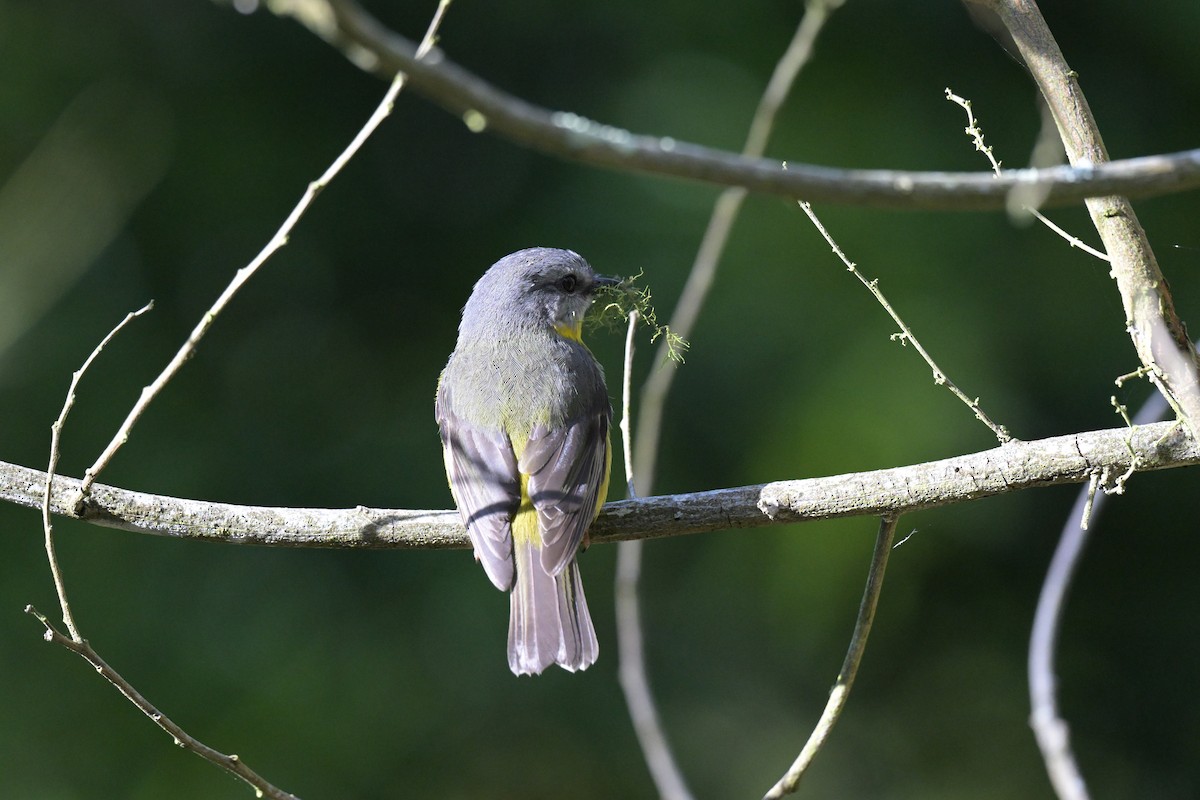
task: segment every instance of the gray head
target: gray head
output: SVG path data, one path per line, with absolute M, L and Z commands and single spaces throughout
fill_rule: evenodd
M 529 248 L 505 256 L 489 268 L 476 284 L 463 312 L 459 333 L 494 337 L 497 331 L 511 331 L 515 327 L 526 330 L 554 330 L 563 336 L 579 341 L 582 322 L 598 286 L 618 284 L 619 280 L 597 274 L 583 258 L 572 251 L 552 248 Z

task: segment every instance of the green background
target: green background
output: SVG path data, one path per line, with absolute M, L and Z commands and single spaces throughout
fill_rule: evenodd
M 268 239 L 304 189 L 353 136 L 386 88 L 293 21 L 197 0 L 6 0 L 0 7 L 0 459 L 41 468 L 70 374 L 115 322 L 153 297 L 156 309 L 123 332 L 86 377 L 64 439 L 61 472 L 79 476 L 222 288 Z M 199 352 L 151 409 L 101 480 L 138 491 L 257 505 L 423 508 L 450 506 L 432 412 L 435 379 L 454 342 L 458 313 L 478 275 L 501 255 L 532 244 L 574 248 L 605 273 L 643 273 L 664 316 L 673 309 L 718 189 L 560 162 L 467 128 L 417 94 L 404 94 L 386 123 L 214 327 Z M 616 547 L 595 546 L 581 562 L 603 655 L 587 673 L 515 680 L 504 662 L 507 605 L 465 551 L 388 553 L 241 548 L 134 535 L 62 520 L 57 526 L 60 555 L 81 628 L 108 661 L 190 732 L 303 798 L 653 797 L 619 689 L 611 593 Z M 892 322 L 829 252 L 794 203 L 752 196 L 740 218 L 669 404 L 656 489 L 679 492 L 893 466 L 991 448 L 995 440 L 909 350 L 889 341 Z M 1037 591 L 1076 489 L 1058 486 L 904 517 L 892 561 L 872 639 L 846 714 L 802 788 L 812 798 L 1052 797 L 1029 727 L 1024 657 Z M 643 600 L 651 676 L 682 768 L 698 798 L 759 797 L 792 761 L 825 702 L 850 634 L 877 522 L 866 519 L 655 540 L 645 546 Z M 1107 268 L 1042 228 L 1015 226 L 1001 213 L 923 213 L 817 206 L 839 244 L 882 288 L 948 374 L 1022 440 L 1115 426 L 1113 378 L 1138 365 Z M 1177 470 L 1136 476 L 1097 526 L 1066 615 L 1060 658 L 1061 702 L 1094 797 L 1188 798 L 1200 794 L 1197 475 Z M 637 131 L 738 150 L 759 94 L 803 11 L 798 2 L 648 4 L 623 0 L 455 3 L 442 28 L 448 56 L 522 98 Z M 1029 76 L 953 2 L 852 1 L 833 18 L 781 117 L 768 153 L 777 158 L 836 166 L 984 170 L 944 89 L 972 98 L 989 142 L 1007 166 L 1025 165 L 1040 122 Z M 24 604 L 57 611 L 36 512 L 3 505 L 0 517 L 0 796 L 7 798 L 240 798 L 248 788 L 175 746 L 73 654 L 46 644 Z M 1194 148 L 1200 120 L 1200 3 L 1044 2 L 1044 11 L 1088 97 L 1114 158 Z M 1200 315 L 1200 205 L 1195 192 L 1136 203 L 1186 321 Z M 371 6 L 395 30 L 418 38 L 434 8 L 432 2 Z M 589 340 L 617 386 L 622 336 L 593 332 Z M 1077 208 L 1054 210 L 1053 219 L 1094 244 L 1087 216 Z M 1135 381 L 1117 396 L 1135 407 L 1149 392 Z M 643 338 L 637 377 L 655 368 Z

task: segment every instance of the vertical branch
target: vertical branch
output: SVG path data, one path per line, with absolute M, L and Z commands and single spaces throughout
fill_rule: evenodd
M 622 434 L 623 457 L 625 468 L 628 498 L 632 499 L 638 496 L 635 479 L 632 445 L 631 415 L 632 373 L 635 348 L 634 343 L 634 335 L 641 316 L 636 308 L 629 312 L 622 377 L 622 418 L 619 426 Z
M 1111 263 L 1111 276 L 1115 279 L 1126 315 L 1126 327 L 1140 360 L 1194 439 L 1200 430 L 1200 382 L 1196 368 L 1196 353 L 1174 308 L 1172 296 L 1145 233 L 1128 199 L 1118 196 L 1088 198 L 1085 203 Z M 1071 166 L 1090 167 L 1110 161 L 1094 117 L 1079 84 L 1079 74 L 1070 68 L 1034 0 L 970 0 L 984 5 L 996 12 L 1010 34 L 1052 112 Z
M 127 324 L 153 307 L 152 301 L 137 311 L 128 313 L 101 341 L 93 350 L 79 369 L 73 373 L 64 404 L 58 417 L 52 426 L 49 458 L 44 496 L 42 506 L 42 515 L 46 555 L 61 608 L 63 622 L 73 642 L 83 642 L 76 623 L 66 593 L 65 584 L 57 557 L 53 539 L 53 529 L 50 510 L 54 479 L 60 455 L 61 435 L 68 415 L 76 399 L 76 389 L 83 375 L 106 346 Z
M 666 741 L 652 696 L 644 658 L 638 594 L 642 541 L 628 541 L 619 543 L 615 598 L 620 657 L 619 678 L 639 742 L 660 796 L 674 800 L 684 800 L 691 796 Z M 632 338 L 636 315 L 632 315 L 626 345 L 622 426 L 629 498 L 652 493 L 665 402 L 674 378 L 674 370 L 658 368 L 668 355 L 669 339 L 665 339 L 655 353 L 655 365 L 642 392 L 640 423 L 635 449 L 629 425 L 632 358 Z M 844 0 L 809 0 L 804 14 L 791 41 L 774 70 L 754 115 L 743 151 L 744 155 L 759 156 L 764 152 L 775 118 L 802 67 L 810 60 L 817 36 L 830 15 Z M 682 339 L 688 339 L 712 284 L 718 263 L 747 192 L 744 188 L 725 189 L 717 201 L 692 268 L 669 326 Z M 635 451 L 641 477 L 638 481 L 634 474 Z
M 1060 800 L 1088 800 L 1088 791 L 1069 744 L 1069 728 L 1058 712 L 1054 661 L 1058 632 L 1067 592 L 1082 555 L 1088 536 L 1087 518 L 1095 513 L 1094 500 L 1098 480 L 1094 477 L 1078 498 L 1061 535 L 1040 593 L 1032 630 L 1028 661 L 1028 670 L 1031 710 L 1030 722 L 1053 786 Z
M 61 435 L 68 415 L 76 399 L 75 391 L 83 375 L 107 344 L 133 319 L 150 310 L 152 302 L 137 311 L 129 313 L 93 350 L 80 369 L 74 372 L 60 415 L 52 426 L 49 463 L 42 509 L 46 553 L 62 612 L 63 621 L 69 635 L 63 635 L 40 613 L 30 604 L 24 609 L 44 625 L 46 641 L 56 643 L 81 656 L 106 680 L 159 727 L 172 736 L 175 743 L 239 777 L 255 789 L 258 796 L 279 800 L 299 800 L 291 794 L 273 785 L 241 761 L 237 755 L 227 755 L 212 748 L 188 734 L 185 730 L 160 711 L 125 679 L 102 659 L 80 632 L 67 597 L 64 579 L 57 559 L 50 516 L 50 503 L 55 472 L 60 455 Z
M 763 155 L 779 109 L 789 93 L 801 69 L 811 59 L 817 38 L 831 14 L 845 0 L 810 0 L 791 42 L 777 64 L 760 100 L 742 151 L 744 156 L 757 157 Z M 730 188 L 721 193 L 715 205 L 693 265 L 668 327 L 684 339 L 690 339 L 698 316 L 714 280 L 717 266 L 747 192 L 741 188 Z M 667 358 L 667 343 L 663 342 L 655 353 L 652 370 L 642 391 L 635 458 L 639 466 L 639 493 L 644 496 L 652 494 L 665 403 L 674 379 L 674 370 L 658 368 Z
M 1194 439 L 1200 432 L 1200 382 L 1197 375 L 1196 352 L 1174 308 L 1172 297 L 1145 233 L 1129 201 L 1124 196 L 1092 197 L 1084 201 L 1108 256 L 1126 316 L 1126 327 L 1145 372 Z M 1060 620 L 1070 582 L 1080 560 L 1087 537 L 1086 527 L 1067 524 L 1053 558 L 1040 595 L 1032 633 L 1028 665 L 1032 711 L 1031 722 L 1054 789 L 1062 800 L 1086 800 L 1088 790 L 1070 749 L 1067 726 L 1057 709 L 1054 657 Z M 1008 30 L 1049 107 L 1072 166 L 1088 167 L 1108 162 L 1109 156 L 1076 74 L 1069 66 L 1034 0 L 974 0 L 993 10 Z M 1089 499 L 1080 499 L 1077 513 L 1081 518 Z
M 615 615 L 617 620 L 618 640 L 619 680 L 643 755 L 660 797 L 666 800 L 688 800 L 692 797 L 681 772 L 673 757 L 659 718 L 648 679 L 643 648 L 638 590 L 642 549 L 640 540 L 622 542 L 618 549 L 615 585 Z M 631 416 L 630 411 L 634 337 L 640 314 L 636 309 L 629 313 L 622 386 L 622 417 L 620 425 L 623 447 L 628 499 L 635 499 L 637 495 L 632 453 Z
M 1100 474 L 1096 472 L 1088 485 L 1081 489 L 1064 526 L 1041 590 L 1032 628 L 1027 667 L 1030 693 L 1031 713 L 1030 721 L 1053 787 L 1061 800 L 1086 800 L 1088 792 L 1069 742 L 1069 729 L 1059 710 L 1057 698 L 1057 679 L 1054 659 L 1062 617 L 1070 585 L 1087 543 L 1088 531 L 1093 528 L 1107 500 L 1109 491 L 1096 491 L 1100 484 Z M 1162 394 L 1153 394 L 1128 422 L 1133 426 L 1147 425 L 1159 420 L 1170 408 Z
M 868 576 L 850 644 L 841 669 L 826 706 L 818 722 L 794 763 L 787 772 L 764 796 L 764 800 L 776 800 L 795 791 L 802 777 L 828 738 L 846 703 L 860 665 L 873 621 L 899 517 L 882 517 L 876 540 Z

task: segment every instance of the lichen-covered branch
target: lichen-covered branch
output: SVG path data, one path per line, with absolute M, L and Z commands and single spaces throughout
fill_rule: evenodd
M 971 454 L 895 468 L 608 503 L 590 530 L 592 543 L 649 538 L 844 517 L 894 515 L 1042 486 L 1086 482 L 1097 469 L 1121 475 L 1137 457 L 1139 472 L 1200 464 L 1200 447 L 1170 422 L 1139 427 L 1109 429 L 1008 444 Z M 457 513 L 451 510 L 327 509 L 243 506 L 146 494 L 97 484 L 79 516 L 72 509 L 80 482 L 57 475 L 50 508 L 57 515 L 74 516 L 99 525 L 144 533 L 228 543 L 299 547 L 432 549 L 470 547 Z M 39 509 L 46 476 L 42 471 L 0 462 L 0 500 Z

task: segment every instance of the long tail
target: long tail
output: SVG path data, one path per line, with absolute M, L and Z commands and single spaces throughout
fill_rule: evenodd
M 585 669 L 596 661 L 598 654 L 598 643 L 588 609 L 576 561 L 572 560 L 556 577 L 547 573 L 541 563 L 540 550 L 531 542 L 514 542 L 516 581 L 510 596 L 510 618 L 508 651 L 510 668 L 514 674 L 539 674 L 548 666 L 555 663 L 572 672 Z

